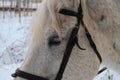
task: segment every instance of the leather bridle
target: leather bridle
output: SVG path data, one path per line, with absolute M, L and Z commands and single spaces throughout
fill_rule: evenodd
M 77 12 L 67 9 L 64 8 L 60 9 L 59 13 L 65 15 L 72 16 L 77 18 L 77 22 L 71 33 L 70 37 L 67 44 L 64 54 L 61 64 L 56 77 L 55 80 L 61 80 L 65 69 L 69 60 L 72 50 L 75 44 L 76 45 L 77 45 L 78 48 L 82 50 L 86 50 L 82 48 L 81 48 L 79 44 L 78 43 L 78 38 L 77 34 L 78 36 L 78 32 L 81 24 L 85 30 L 85 33 L 89 42 L 91 47 L 97 56 L 101 64 L 102 60 L 100 53 L 99 53 L 95 44 L 89 32 L 84 24 L 83 19 L 83 12 L 81 2 L 81 0 L 80 0 L 79 9 L 78 7 L 78 12 Z M 49 79 L 39 76 L 34 75 L 20 70 L 21 69 L 17 69 L 15 73 L 11 75 L 14 77 L 19 77 L 29 80 L 49 80 Z

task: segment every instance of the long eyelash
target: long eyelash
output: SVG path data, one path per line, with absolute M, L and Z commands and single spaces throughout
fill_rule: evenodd
M 60 44 L 62 42 L 60 41 L 58 36 L 51 36 L 50 38 L 49 36 L 48 43 L 49 47 L 52 47 L 53 45 L 57 45 L 56 46 Z

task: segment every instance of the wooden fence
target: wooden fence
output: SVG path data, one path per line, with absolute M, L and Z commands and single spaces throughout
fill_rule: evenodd
M 0 17 L 2 15 L 4 19 L 6 16 L 6 12 L 10 14 L 10 16 L 15 16 L 18 15 L 21 19 L 21 16 L 26 16 L 31 15 L 31 13 L 37 9 L 39 4 L 41 1 L 42 0 L 0 0 Z

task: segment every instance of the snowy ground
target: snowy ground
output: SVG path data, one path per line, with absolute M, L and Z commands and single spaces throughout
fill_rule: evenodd
M 21 17 L 21 22 L 19 22 L 19 19 L 17 14 L 16 17 L 11 17 L 10 18 L 9 13 L 5 13 L 6 15 L 5 14 L 5 18 L 4 20 L 1 13 L 0 18 L 0 80 L 12 80 L 12 77 L 10 76 L 18 66 L 23 60 L 23 58 L 24 58 L 27 47 L 27 43 L 29 38 L 29 32 L 28 34 L 29 27 L 28 27 L 30 22 L 31 16 L 27 17 Z
M 27 43 L 29 39 L 29 26 L 28 28 L 31 18 L 31 16 L 26 17 L 22 17 L 21 20 L 21 22 L 19 22 L 19 18 L 17 16 L 15 17 L 11 17 L 7 16 L 10 14 L 6 13 L 7 15 L 4 20 L 1 14 L 0 15 L 0 80 L 10 80 L 14 79 L 10 76 L 21 63 L 22 62 L 26 52 L 27 48 Z M 94 80 L 120 80 L 120 75 L 110 70 L 108 70 L 104 72 L 95 78 Z

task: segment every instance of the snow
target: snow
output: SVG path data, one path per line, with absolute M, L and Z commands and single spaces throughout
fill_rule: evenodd
M 13 78 L 11 76 L 12 73 L 14 73 L 15 69 L 19 67 L 23 61 L 27 48 L 27 43 L 29 40 L 29 26 L 28 28 L 31 18 L 31 16 L 23 17 L 21 18 L 21 22 L 19 22 L 19 19 L 17 15 L 14 17 L 10 17 L 8 13 L 4 13 L 6 14 L 6 16 L 4 20 L 1 14 L 0 17 L 0 80 L 13 80 Z M 115 72 L 110 70 L 106 70 L 106 71 L 94 78 L 96 79 L 93 80 L 120 80 L 120 74 L 118 74 Z
M 15 69 L 19 66 L 21 65 L 19 64 L 12 64 L 10 65 L 1 66 L 0 69 L 0 80 L 13 80 L 13 77 L 11 77 L 11 74 L 14 73 Z
M 93 80 L 120 80 L 120 74 L 119 74 L 114 71 L 110 70 L 107 70 L 105 71 L 99 75 L 95 77 L 95 79 Z
M 21 23 L 17 14 L 16 15 L 15 17 L 10 17 L 10 16 L 8 12 L 5 12 L 5 18 L 4 20 L 1 13 L 0 18 L 0 80 L 12 80 L 13 78 L 12 79 L 11 75 L 19 65 L 20 65 L 24 58 L 27 48 L 27 44 L 29 37 L 29 26 L 28 28 L 31 18 L 31 16 L 23 17 L 21 19 Z
M 14 60 L 15 62 L 14 57 L 15 59 L 17 55 L 22 56 L 21 53 L 24 53 L 27 42 L 29 35 L 28 37 L 28 33 L 29 27 L 28 29 L 29 22 L 31 17 L 25 17 L 27 18 L 23 17 L 20 24 L 18 17 L 10 18 L 9 17 L 6 19 L 7 18 L 3 19 L 3 17 L 1 21 L 0 19 L 0 26 L 1 24 L 0 29 L 0 58 L 1 56 L 0 61 L 1 62 L 5 64 L 9 64 L 13 63 Z M 9 57 L 12 56 L 12 58 L 7 59 L 5 58 Z

